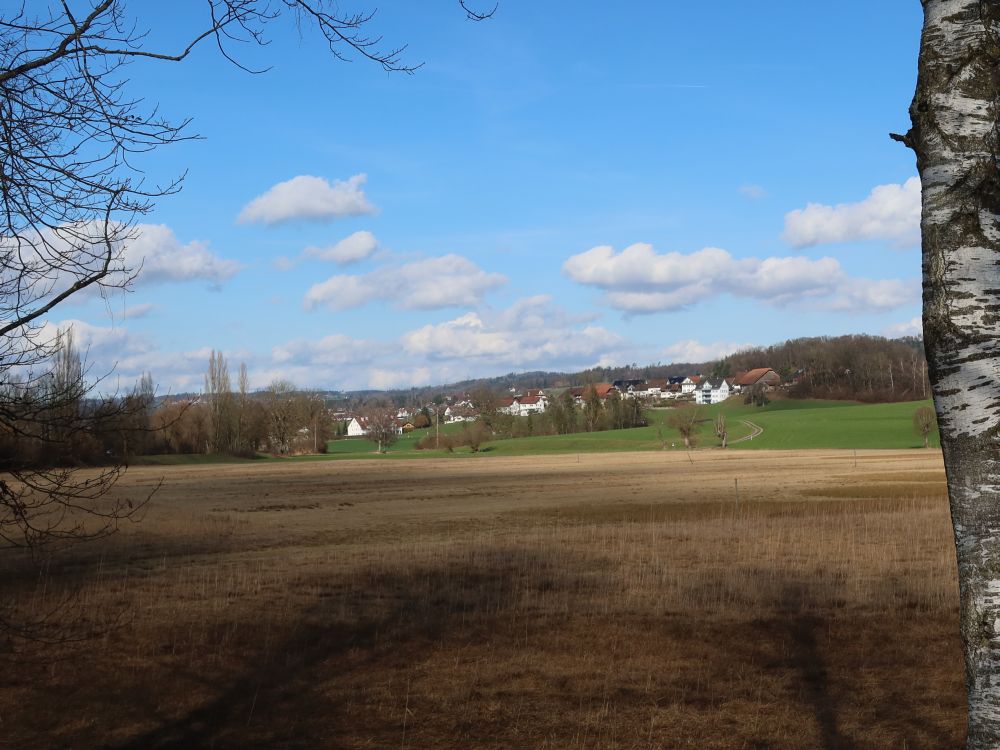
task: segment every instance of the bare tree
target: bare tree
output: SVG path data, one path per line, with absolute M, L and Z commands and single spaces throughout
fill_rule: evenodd
M 138 219 L 152 210 L 157 199 L 180 190 L 183 173 L 154 183 L 143 170 L 142 155 L 193 137 L 186 119 L 169 120 L 136 91 L 126 75 L 127 64 L 139 60 L 159 64 L 180 63 L 201 45 L 213 44 L 224 58 L 247 70 L 230 52 L 242 43 L 267 45 L 266 29 L 283 20 L 297 24 L 304 34 L 313 31 L 336 59 L 364 58 L 389 71 L 413 72 L 419 65 L 403 61 L 404 46 L 384 48 L 381 38 L 367 32 L 374 13 L 344 11 L 334 0 L 209 0 L 175 9 L 181 27 L 187 30 L 178 48 L 156 49 L 140 24 L 143 4 L 124 0 L 91 0 L 87 3 L 54 2 L 8 3 L 0 10 L 0 440 L 7 448 L 0 457 L 0 548 L 38 549 L 51 540 L 89 539 L 110 532 L 135 513 L 140 501 L 106 502 L 106 495 L 123 469 L 121 464 L 85 477 L 69 469 L 39 469 L 37 459 L 28 460 L 24 447 L 45 442 L 48 456 L 58 456 L 61 447 L 95 434 L 95 426 L 117 419 L 126 400 L 110 397 L 81 409 L 81 394 L 94 394 L 96 385 L 81 365 L 78 377 L 64 378 L 49 365 L 64 345 L 45 328 L 46 317 L 71 297 L 128 289 L 139 270 L 128 258 L 129 245 L 137 236 Z M 473 21 L 488 18 L 494 10 L 478 10 L 460 0 L 459 5 Z M 0 631 L 23 632 L 11 622 L 0 619 Z
M 961 631 L 964 644 L 968 698 L 968 749 L 1000 748 L 1000 451 L 997 443 L 1000 425 L 1000 324 L 996 312 L 1000 303 L 1000 174 L 998 167 L 1000 100 L 1000 2 L 979 0 L 923 0 L 924 17 L 916 91 L 910 108 L 911 128 L 906 134 L 891 136 L 915 150 L 922 188 L 923 325 L 929 372 L 947 476 L 958 561 Z
M 293 438 L 301 420 L 299 400 L 295 397 L 295 386 L 287 380 L 278 379 L 271 382 L 264 391 L 265 407 L 268 415 L 269 431 L 269 441 L 272 451 L 279 454 L 286 454 L 290 452 Z
M 222 352 L 212 351 L 210 355 L 208 370 L 205 376 L 204 397 L 210 420 L 210 434 L 206 451 L 210 453 L 227 453 L 234 449 L 235 415 L 235 405 L 228 370 L 228 365 Z
M 383 453 L 397 440 L 399 432 L 395 411 L 389 404 L 376 404 L 365 409 L 363 418 L 367 439 L 377 444 L 377 453 Z
M 913 426 L 915 431 L 923 437 L 924 448 L 929 448 L 929 436 L 936 423 L 936 416 L 933 408 L 926 406 L 922 406 L 915 410 L 913 417 Z
M 727 442 L 728 432 L 725 414 L 720 412 L 716 416 L 714 422 L 714 429 L 716 436 L 721 440 L 721 446 L 723 449 L 727 447 Z
M 681 406 L 672 410 L 666 421 L 667 426 L 677 430 L 684 442 L 685 448 L 690 449 L 695 445 L 697 436 L 696 435 L 697 426 L 701 418 L 701 411 L 698 407 L 692 406 Z

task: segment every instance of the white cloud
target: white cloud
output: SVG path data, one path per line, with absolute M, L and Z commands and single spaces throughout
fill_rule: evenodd
M 235 275 L 242 268 L 238 262 L 221 258 L 209 251 L 207 244 L 198 240 L 182 244 L 171 229 L 165 225 L 139 224 L 133 226 L 111 223 L 106 237 L 104 224 L 98 222 L 81 222 L 44 230 L 41 234 L 28 234 L 18 238 L 0 237 L 0 252 L 17 256 L 19 263 L 16 267 L 22 312 L 39 305 L 62 293 L 81 281 L 108 270 L 101 280 L 80 289 L 67 299 L 67 303 L 78 303 L 115 293 L 123 287 L 201 280 L 217 285 Z M 0 278 L 9 278 L 9 274 L 0 271 Z
M 895 280 L 880 281 L 849 277 L 835 258 L 812 259 L 801 256 L 735 259 L 728 251 L 717 248 L 706 248 L 689 254 L 675 253 L 656 254 L 651 245 L 637 242 L 618 253 L 611 246 L 599 246 L 569 258 L 563 265 L 563 271 L 573 281 L 605 290 L 607 303 L 619 310 L 637 314 L 680 309 L 721 294 L 757 299 L 771 304 L 784 306 L 807 301 L 819 307 L 842 310 L 852 309 L 879 310 L 892 308 L 913 300 L 914 283 Z
M 909 247 L 919 244 L 921 207 L 921 187 L 919 178 L 913 177 L 902 184 L 888 184 L 875 187 L 865 200 L 855 203 L 839 204 L 835 206 L 811 203 L 804 208 L 786 213 L 783 239 L 796 248 L 801 248 L 824 244 L 876 239 L 889 240 L 898 247 Z
M 254 223 L 275 224 L 300 219 L 323 220 L 373 214 L 377 210 L 368 200 L 362 187 L 368 178 L 366 174 L 357 174 L 344 181 L 336 180 L 332 185 L 324 178 L 308 175 L 301 175 L 275 185 L 248 203 L 242 210 L 237 218 L 237 223 Z
M 745 184 L 739 187 L 739 192 L 746 197 L 752 200 L 756 200 L 761 199 L 767 196 L 767 192 L 762 186 L 754 184 Z
M 891 279 L 887 280 L 852 279 L 838 284 L 838 294 L 829 304 L 830 309 L 854 312 L 865 312 L 875 310 L 889 310 L 917 302 L 920 297 L 920 285 L 917 280 L 907 281 Z
M 906 336 L 923 336 L 923 326 L 921 316 L 916 316 L 909 320 L 889 326 L 885 330 L 885 335 L 890 338 L 896 338 Z
M 341 240 L 332 246 L 324 248 L 312 246 L 306 248 L 305 255 L 331 261 L 344 265 L 361 261 L 369 257 L 377 251 L 379 246 L 375 237 L 370 231 L 358 231 Z
M 402 341 L 403 350 L 409 355 L 435 361 L 459 361 L 493 365 L 502 369 L 581 367 L 591 366 L 625 350 L 626 344 L 621 337 L 599 326 L 583 325 L 552 304 L 549 296 L 536 296 L 519 301 L 509 308 L 494 314 L 467 313 L 457 318 L 438 324 L 430 324 L 404 334 Z
M 372 368 L 368 370 L 366 387 L 379 390 L 429 385 L 432 381 L 432 371 L 427 367 L 391 369 Z
M 125 308 L 123 315 L 125 320 L 143 318 L 148 316 L 156 309 L 156 305 L 149 303 L 145 303 L 135 305 Z
M 451 254 L 443 256 L 417 261 L 395 267 L 384 267 L 367 274 L 355 275 L 337 275 L 311 287 L 304 297 L 304 307 L 310 310 L 322 305 L 334 310 L 354 308 L 376 300 L 391 302 L 394 306 L 407 309 L 435 309 L 454 306 L 469 306 L 478 304 L 485 293 L 506 284 L 506 277 L 501 274 L 487 272 L 462 256 Z
M 717 360 L 725 357 L 737 351 L 753 346 L 747 343 L 742 344 L 719 341 L 711 343 L 704 343 L 694 340 L 679 341 L 664 349 L 663 354 L 667 362 L 686 363 L 699 363 Z
M 271 352 L 272 360 L 279 365 L 334 366 L 366 364 L 372 362 L 378 354 L 385 354 L 386 346 L 376 342 L 357 339 L 341 334 L 332 334 L 317 340 L 296 339 L 274 347 Z
M 137 284 L 149 284 L 198 280 L 208 281 L 217 284 L 234 276 L 242 267 L 237 261 L 220 258 L 209 251 L 206 243 L 197 240 L 182 244 L 171 229 L 164 225 L 139 224 L 136 238 L 126 243 L 123 255 L 126 268 L 138 269 Z

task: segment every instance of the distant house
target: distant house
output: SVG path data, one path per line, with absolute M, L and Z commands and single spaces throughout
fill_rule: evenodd
M 630 388 L 634 388 L 644 386 L 647 382 L 643 379 L 619 379 L 610 384 L 624 394 L 628 392 Z
M 720 378 L 716 379 L 704 379 L 700 385 L 696 392 L 696 403 L 703 405 L 709 405 L 719 403 L 726 400 L 731 394 L 730 384 L 725 379 Z
M 474 421 L 478 415 L 475 409 L 470 405 L 464 406 L 456 405 L 449 408 L 447 417 L 447 421 L 452 422 L 459 422 Z
M 367 420 L 363 417 L 353 417 L 348 425 L 347 432 L 347 437 L 362 437 L 368 434 Z M 395 430 L 397 434 L 402 434 L 404 429 L 404 422 L 396 418 L 395 423 Z M 409 430 L 413 429 L 412 423 L 405 423 L 409 425 Z
M 514 402 L 517 406 L 517 415 L 524 416 L 531 414 L 542 413 L 546 410 L 547 398 L 543 395 L 517 397 Z
M 701 375 L 693 375 L 685 378 L 681 383 L 681 393 L 686 394 L 693 393 L 699 386 L 701 379 Z
M 500 400 L 497 410 L 502 413 L 509 414 L 513 416 L 526 416 L 530 414 L 542 413 L 546 410 L 547 402 L 547 397 L 543 395 L 533 395 L 525 396 L 521 396 L 507 397 Z
M 666 379 L 651 379 L 646 381 L 647 391 L 651 398 L 663 398 L 669 391 L 669 381 Z
M 780 377 L 772 368 L 757 368 L 737 375 L 735 381 L 735 385 L 742 389 L 751 388 L 759 385 L 769 389 L 773 388 L 779 385 L 781 381 Z
M 571 388 L 569 392 L 572 396 L 574 401 L 577 405 L 583 405 L 590 390 L 593 389 L 602 401 L 607 399 L 613 391 L 619 390 L 614 385 L 607 383 L 598 383 L 585 386 L 578 386 Z

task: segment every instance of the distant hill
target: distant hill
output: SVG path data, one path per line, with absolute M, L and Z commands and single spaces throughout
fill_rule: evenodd
M 711 375 L 726 376 L 759 367 L 770 367 L 779 373 L 784 383 L 793 383 L 789 394 L 796 398 L 818 398 L 878 402 L 906 401 L 930 398 L 930 389 L 922 340 L 913 336 L 894 339 L 867 335 L 847 335 L 836 337 L 817 337 L 793 339 L 767 347 L 756 347 L 740 351 L 711 365 Z

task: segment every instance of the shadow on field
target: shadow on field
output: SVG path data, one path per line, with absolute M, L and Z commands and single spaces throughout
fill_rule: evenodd
M 921 691 L 912 691 L 927 663 L 925 648 L 939 648 L 939 632 L 916 623 L 890 643 L 904 617 L 817 609 L 818 587 L 770 570 L 774 598 L 742 613 L 713 614 L 697 605 L 662 616 L 617 607 L 599 563 L 568 565 L 566 555 L 496 548 L 473 558 L 443 561 L 438 565 L 367 571 L 361 585 L 321 579 L 302 583 L 316 589 L 313 606 L 289 617 L 285 634 L 264 653 L 260 636 L 249 633 L 240 666 L 223 677 L 209 677 L 195 662 L 184 668 L 157 667 L 134 691 L 149 688 L 128 709 L 145 718 L 157 717 L 158 726 L 112 747 L 118 750 L 201 748 L 302 747 L 620 747 L 621 738 L 649 732 L 649 747 L 686 746 L 697 738 L 703 748 L 821 748 L 825 750 L 884 747 L 933 748 L 957 746 L 954 726 L 924 714 Z M 197 685 L 213 697 L 181 715 L 170 715 L 179 685 Z M 455 665 L 486 649 L 491 654 L 480 678 Z M 411 676 L 442 688 L 415 701 L 408 690 Z M 609 606 L 595 613 L 594 601 L 607 601 Z M 879 674 L 888 686 L 871 686 Z M 642 688 L 655 675 L 655 688 Z
M 319 603 L 295 616 L 290 632 L 263 657 L 252 653 L 260 645 L 249 643 L 243 673 L 215 682 L 200 674 L 196 663 L 189 669 L 175 669 L 170 678 L 201 685 L 217 697 L 178 718 L 163 718 L 163 694 L 134 705 L 145 716 L 161 716 L 161 725 L 124 743 L 107 746 L 120 750 L 273 747 L 339 747 L 336 736 L 356 732 L 362 727 L 347 726 L 343 715 L 343 687 L 335 684 L 342 679 L 361 679 L 378 668 L 403 671 L 447 641 L 489 637 L 495 626 L 496 613 L 516 609 L 518 596 L 531 589 L 546 591 L 555 584 L 543 572 L 553 570 L 555 563 L 519 549 L 516 554 L 499 551 L 491 556 L 496 569 L 469 571 L 453 564 L 435 568 L 411 568 L 398 574 L 382 572 L 369 578 L 364 591 L 344 591 L 322 581 L 311 583 L 322 591 Z M 401 701 L 397 711 L 399 724 L 367 727 L 375 734 L 399 733 L 403 729 L 405 708 Z M 582 582 L 561 580 L 558 585 L 586 586 Z

